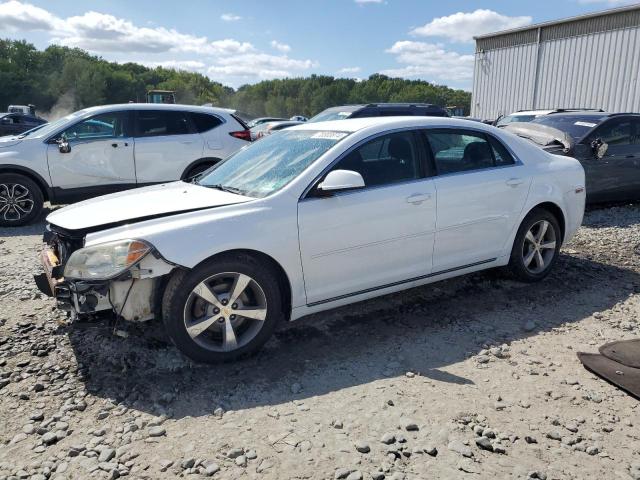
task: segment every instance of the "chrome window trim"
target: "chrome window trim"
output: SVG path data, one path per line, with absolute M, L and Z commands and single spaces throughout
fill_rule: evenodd
M 491 133 L 471 126 L 467 127 L 453 127 L 449 125 L 441 125 L 437 126 L 418 126 L 404 127 L 377 133 L 366 138 L 356 143 L 340 155 L 326 167 L 314 179 L 305 189 L 299 198 L 299 202 L 310 200 L 323 199 L 323 197 L 307 197 L 313 187 L 331 168 L 354 150 L 369 141 L 384 135 L 406 131 L 414 131 L 418 133 L 422 133 L 426 136 L 428 131 L 435 130 L 465 130 L 483 135 L 490 136 L 504 147 L 512 157 L 514 161 L 514 164 L 495 166 L 486 168 L 441 174 L 437 173 L 437 167 L 431 151 L 425 151 L 426 156 L 425 161 L 433 160 L 436 171 L 435 175 L 426 175 L 420 178 L 407 181 L 398 182 L 391 184 L 368 187 L 338 193 L 335 193 L 331 196 L 337 196 L 345 194 L 351 194 L 375 189 L 384 188 L 430 179 L 445 178 L 453 176 L 469 174 L 500 169 L 524 166 L 524 164 L 515 153 L 512 148 L 499 138 Z M 425 144 L 430 149 L 427 138 Z
M 506 151 L 510 154 L 514 162 L 515 163 L 504 165 L 495 165 L 491 167 L 480 168 L 442 174 L 438 173 L 438 167 L 432 151 L 429 151 L 429 155 L 433 161 L 436 171 L 435 178 L 457 175 L 487 171 L 524 165 L 519 158 L 510 147 L 506 145 L 503 141 L 494 135 L 483 130 L 472 128 L 462 127 L 464 128 L 448 127 L 444 128 L 440 127 L 434 127 L 432 128 L 425 128 L 423 131 L 430 149 L 428 134 L 429 131 L 438 130 L 455 130 L 471 132 L 475 134 L 480 134 L 485 137 L 489 137 L 497 142 L 504 147 Z M 489 145 L 492 151 L 492 155 L 495 161 L 495 153 L 493 153 L 494 148 L 488 138 L 486 141 Z M 459 134 L 464 135 L 464 133 Z

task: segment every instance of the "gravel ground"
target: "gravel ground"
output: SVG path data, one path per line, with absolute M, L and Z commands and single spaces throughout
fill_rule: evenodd
M 285 325 L 256 357 L 220 367 L 193 365 L 166 342 L 157 324 L 135 326 L 92 323 L 67 324 L 65 316 L 53 308 L 53 301 L 38 294 L 30 276 L 39 270 L 37 255 L 43 224 L 0 232 L 0 479 L 164 478 L 367 479 L 469 478 L 640 479 L 640 403 L 583 369 L 575 352 L 594 352 L 604 342 L 640 336 L 640 206 L 591 210 L 576 238 L 566 247 L 552 275 L 541 284 L 523 285 L 490 271 L 391 295 Z M 114 327 L 128 329 L 115 336 Z

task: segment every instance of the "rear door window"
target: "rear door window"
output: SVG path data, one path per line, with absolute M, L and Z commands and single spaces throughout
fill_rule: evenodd
M 221 119 L 215 116 L 203 113 L 190 112 L 191 119 L 194 125 L 195 129 L 198 133 L 202 133 L 207 132 L 215 128 L 223 123 Z
M 173 110 L 137 110 L 137 134 L 142 137 L 157 136 L 181 135 L 192 133 L 188 119 L 185 112 Z
M 515 164 L 515 160 L 503 144 L 491 135 L 486 135 L 492 148 L 493 154 L 494 154 L 495 166 L 503 166 Z
M 434 130 L 426 130 L 426 132 L 431 151 L 439 175 L 490 168 L 495 165 L 493 149 L 487 138 L 483 133 L 463 130 L 450 129 Z

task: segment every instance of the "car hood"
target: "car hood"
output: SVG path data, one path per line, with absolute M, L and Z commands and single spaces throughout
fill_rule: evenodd
M 0 148 L 4 148 L 11 147 L 20 143 L 24 140 L 23 139 L 18 137 L 19 136 L 1 136 L 0 139 Z
M 515 122 L 509 124 L 502 128 L 519 136 L 527 139 L 535 143 L 540 146 L 545 147 L 551 146 L 559 144 L 568 152 L 572 147 L 575 142 L 569 134 L 560 130 L 541 124 L 529 122 Z
M 198 210 L 207 209 L 246 202 L 253 198 L 179 181 L 131 190 L 103 196 L 71 205 L 52 212 L 47 218 L 53 229 L 84 234 L 131 223 Z

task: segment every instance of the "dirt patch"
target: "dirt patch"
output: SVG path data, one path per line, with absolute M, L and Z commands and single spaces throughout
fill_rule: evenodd
M 109 322 L 67 325 L 65 316 L 36 291 L 31 275 L 38 271 L 37 254 L 43 224 L 0 232 L 0 478 L 64 479 L 125 477 L 139 479 L 212 477 L 221 479 L 436 478 L 640 478 L 640 408 L 638 402 L 584 370 L 575 355 L 576 351 L 596 351 L 602 343 L 639 336 L 640 293 L 640 207 L 630 206 L 589 211 L 576 238 L 565 247 L 552 275 L 539 285 L 519 284 L 490 271 L 391 295 L 283 325 L 263 351 L 251 359 L 218 367 L 193 365 L 165 340 L 157 324 L 129 328 L 127 338 L 116 337 Z

